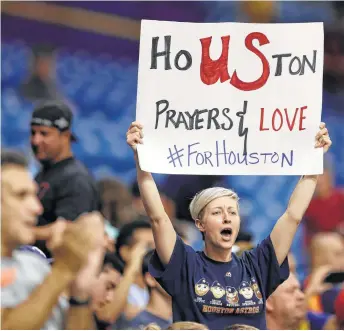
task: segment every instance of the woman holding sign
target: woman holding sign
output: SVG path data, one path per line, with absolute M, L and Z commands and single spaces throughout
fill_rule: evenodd
M 231 252 L 236 240 L 240 226 L 238 195 L 230 189 L 215 187 L 203 190 L 194 197 L 190 205 L 190 211 L 196 225 L 203 235 L 206 246 L 202 252 L 195 252 L 190 246 L 186 245 L 176 233 L 161 203 L 159 193 L 151 174 L 140 170 L 136 145 L 143 143 L 142 125 L 134 121 L 127 132 L 127 142 L 134 151 L 137 169 L 137 177 L 142 199 L 147 213 L 151 220 L 156 248 L 152 258 L 149 271 L 172 297 L 174 321 L 193 321 L 207 325 L 211 329 L 222 329 L 231 324 L 247 324 L 260 329 L 266 329 L 265 308 L 265 301 L 281 283 L 289 277 L 289 270 L 287 257 L 294 235 L 314 192 L 318 176 L 302 176 L 291 197 L 287 209 L 277 222 L 270 235 L 251 251 L 245 252 L 240 258 Z M 315 138 L 315 148 L 323 148 L 325 153 L 332 144 L 324 123 L 320 123 L 320 129 Z

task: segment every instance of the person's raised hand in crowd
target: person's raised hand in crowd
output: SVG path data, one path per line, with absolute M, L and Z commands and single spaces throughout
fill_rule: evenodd
M 135 245 L 132 250 L 131 254 L 130 259 L 126 268 L 132 273 L 136 275 L 140 274 L 142 271 L 142 267 L 143 259 L 147 251 L 148 251 L 147 244 L 144 242 L 138 241 Z
M 68 223 L 68 221 L 62 218 L 58 218 L 56 221 L 50 224 L 43 226 L 37 226 L 34 228 L 35 238 L 37 240 L 42 240 L 47 242 L 47 246 L 49 246 L 51 250 L 52 249 L 60 244 L 62 240 L 62 237 Z
M 102 215 L 97 212 L 92 212 L 94 213 L 85 214 L 79 217 L 77 221 L 83 226 L 88 227 L 89 231 L 89 235 L 92 235 L 88 257 L 85 264 L 78 273 L 76 278 L 71 285 L 70 292 L 70 296 L 86 299 L 90 296 L 92 286 L 97 278 L 101 268 L 106 250 L 104 238 L 104 223 Z
M 145 255 L 148 250 L 147 243 L 140 241 L 138 241 L 133 248 L 131 252 L 130 258 L 128 261 L 124 271 L 124 275 L 123 280 L 127 282 L 129 286 L 128 287 L 128 291 L 130 285 L 133 284 L 142 273 L 142 267 L 143 259 Z M 125 317 L 129 320 L 138 314 L 142 308 L 133 304 L 127 303 L 123 308 Z
M 76 268 L 72 268 L 72 272 L 75 272 L 75 276 L 69 287 L 69 293 L 70 299 L 75 300 L 83 305 L 71 305 L 66 316 L 66 323 L 67 329 L 95 329 L 93 314 L 90 304 L 91 294 L 91 289 L 99 273 L 105 251 L 104 232 L 104 221 L 102 215 L 98 212 L 91 212 L 79 216 L 77 220 L 73 222 L 68 222 L 62 236 L 62 240 L 59 245 L 56 241 L 54 246 L 49 246 L 53 253 L 55 261 L 54 264 L 64 264 L 68 266 L 75 264 Z
M 326 153 L 329 149 L 332 144 L 332 142 L 329 135 L 328 130 L 326 127 L 326 124 L 323 122 L 321 122 L 319 126 L 319 130 L 320 129 L 316 135 L 315 140 L 316 140 L 315 144 L 315 148 L 323 148 L 324 153 Z
M 305 290 L 305 294 L 307 298 L 308 298 L 314 295 L 319 295 L 325 292 L 333 287 L 333 285 L 329 283 L 325 283 L 324 281 L 325 279 L 333 269 L 330 265 L 324 265 L 315 269 L 311 274 L 309 278 L 307 286 Z
M 95 251 L 95 249 L 100 256 L 100 238 L 103 238 L 104 227 L 103 225 L 102 216 L 97 212 L 90 213 L 84 214 L 75 221 L 63 223 L 65 221 L 61 221 L 59 230 L 60 232 L 54 239 L 50 238 L 49 247 L 52 250 L 54 258 L 54 265 L 58 265 L 72 273 L 77 274 L 83 266 L 84 266 L 88 263 L 90 258 L 89 254 Z
M 132 148 L 136 155 L 137 149 L 137 144 L 143 144 L 143 125 L 136 121 L 134 122 L 132 122 L 126 134 L 127 138 L 127 144 Z
M 76 247 L 72 246 L 69 240 L 70 236 L 75 236 L 75 244 L 79 245 L 85 239 L 85 247 L 81 250 L 83 254 L 79 255 L 80 263 L 73 263 L 78 271 L 82 264 L 82 269 L 78 272 L 77 277 L 71 286 L 71 294 L 76 297 L 76 291 L 81 296 L 86 296 L 100 268 L 105 251 L 104 232 L 104 224 L 102 215 L 96 212 L 82 214 L 78 219 L 73 222 L 60 218 L 53 223 L 43 227 L 38 227 L 36 231 L 36 239 L 47 241 L 47 247 L 53 252 L 54 256 L 55 262 L 60 263 L 59 258 L 54 255 L 61 250 L 61 246 L 67 246 L 62 248 L 62 251 L 72 249 L 76 249 Z M 73 259 L 77 259 L 77 256 L 72 257 L 68 254 L 65 259 L 69 256 Z M 64 259 L 62 254 L 62 259 Z

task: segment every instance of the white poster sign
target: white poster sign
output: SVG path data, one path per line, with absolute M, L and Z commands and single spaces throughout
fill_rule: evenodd
M 315 149 L 315 135 L 321 120 L 323 60 L 323 23 L 271 24 L 225 23 L 186 23 L 142 20 L 141 30 L 136 119 L 144 125 L 144 144 L 138 148 L 141 169 L 154 173 L 226 175 L 293 175 L 322 173 L 323 149 Z

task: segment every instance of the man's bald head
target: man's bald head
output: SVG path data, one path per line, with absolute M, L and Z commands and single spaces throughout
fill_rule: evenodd
M 333 266 L 334 269 L 344 270 L 344 243 L 343 239 L 341 235 L 337 233 L 332 233 L 319 233 L 315 235 L 312 239 L 310 247 L 311 261 L 312 269 L 314 269 L 324 265 L 328 265 Z
M 299 282 L 296 276 L 291 272 L 287 280 L 280 285 L 278 287 L 275 291 L 268 299 L 266 305 L 266 316 L 268 329 L 273 330 L 295 330 L 299 329 L 300 324 L 306 315 L 306 301 Z

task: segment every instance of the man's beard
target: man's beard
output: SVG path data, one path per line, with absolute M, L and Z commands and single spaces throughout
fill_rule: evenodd
M 32 151 L 36 158 L 43 167 L 43 168 L 47 168 L 49 167 L 53 164 L 52 160 L 47 158 L 45 159 L 37 159 L 36 154 L 37 156 L 38 151 L 38 147 L 34 145 L 31 145 Z

